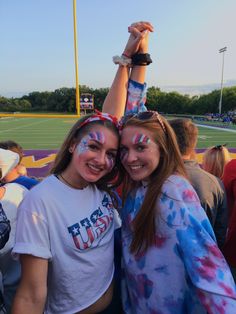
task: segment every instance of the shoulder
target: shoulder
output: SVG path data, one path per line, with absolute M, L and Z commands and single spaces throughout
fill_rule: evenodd
M 159 201 L 159 205 L 162 218 L 170 225 L 182 225 L 189 221 L 190 217 L 194 217 L 200 221 L 207 219 L 205 212 L 201 206 L 198 196 L 190 183 L 184 177 L 177 175 L 171 175 L 165 182 L 162 189 L 162 193 Z
M 164 183 L 162 189 L 162 198 L 168 198 L 173 199 L 177 201 L 194 202 L 199 201 L 199 199 L 195 191 L 189 181 L 185 178 L 179 175 L 171 175 Z
M 19 177 L 13 182 L 18 183 L 24 186 L 28 189 L 30 189 L 34 186 L 40 182 L 34 178 L 29 177 L 25 176 L 21 176 Z
M 199 167 L 196 167 L 194 170 L 189 168 L 186 168 L 187 173 L 191 182 L 191 183 L 196 190 L 196 191 L 202 195 L 206 195 L 210 193 L 218 196 L 223 194 L 222 193 L 224 192 L 222 188 L 222 185 L 219 178 L 211 174 Z
M 55 182 L 53 176 L 48 176 L 50 177 L 45 178 L 31 189 L 30 190 L 26 189 L 22 184 L 21 186 L 28 191 L 23 201 L 23 203 L 32 202 L 36 202 L 45 199 L 47 199 L 48 195 L 52 195 L 54 189 L 56 190 L 54 182 L 56 183 L 56 179 Z M 16 184 L 19 185 L 21 184 Z
M 5 186 L 0 188 L 0 189 L 4 189 L 4 192 L 1 198 L 5 200 L 13 198 L 13 199 L 16 198 L 25 196 L 26 193 L 27 195 L 28 189 L 21 185 L 17 183 L 8 183 L 4 185 Z
M 225 166 L 224 171 L 224 176 L 226 175 L 230 175 L 231 177 L 235 177 L 236 179 L 236 159 L 232 159 L 232 160 L 228 162 Z

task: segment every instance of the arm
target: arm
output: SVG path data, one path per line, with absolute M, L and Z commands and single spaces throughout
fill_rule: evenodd
M 105 112 L 109 113 L 119 118 L 123 115 L 126 101 L 127 94 L 127 90 L 129 74 L 129 68 L 124 66 L 119 66 L 115 77 L 111 87 L 104 101 L 102 111 Z
M 104 102 L 102 111 L 107 112 L 116 116 L 119 118 L 124 114 L 127 96 L 128 83 L 129 77 L 129 68 L 124 66 L 119 66 L 115 77 L 111 87 L 106 98 Z M 143 46 L 143 38 L 149 35 L 143 30 L 153 31 L 153 28 L 151 24 L 147 22 L 139 22 L 137 23 L 133 23 L 129 28 L 130 36 L 128 41 L 124 50 L 124 54 L 127 56 L 131 56 L 139 50 L 141 54 L 144 49 L 139 47 Z M 135 67 L 136 69 L 132 69 L 131 74 L 132 79 L 138 82 L 144 83 L 145 73 L 145 67 Z
M 223 184 L 221 180 L 219 178 L 218 180 L 219 184 L 221 188 L 221 191 L 219 191 L 218 200 L 218 205 L 216 209 L 216 215 L 215 222 L 213 227 L 216 237 L 217 243 L 220 249 L 222 249 L 225 242 L 226 235 L 228 223 L 228 208 L 227 203 L 226 192 Z
M 128 88 L 127 98 L 125 111 L 125 115 L 146 111 L 147 109 L 145 105 L 146 101 L 146 91 L 147 93 L 145 81 L 146 71 L 147 66 L 133 66 L 132 70 L 131 71 L 129 83 Z M 145 29 L 139 48 L 138 53 L 148 53 L 148 42 L 149 34 Z
M 21 313 L 28 314 L 43 314 L 47 293 L 47 280 L 48 264 L 48 260 L 40 258 L 35 257 L 30 255 L 21 255 L 20 259 L 22 268 L 21 280 L 14 299 L 12 310 L 12 314 L 17 314 Z
M 181 206 L 182 211 L 181 224 L 176 230 L 177 246 L 180 256 L 184 264 L 188 278 L 191 282 L 202 304 L 209 314 L 224 313 L 233 313 L 236 305 L 236 295 L 235 286 L 228 266 L 222 254 L 214 241 L 214 234 L 211 225 L 198 201 L 194 202 L 189 199 L 183 198 Z M 190 195 L 190 188 L 188 188 L 188 193 L 184 195 Z M 194 193 L 193 189 L 191 193 Z

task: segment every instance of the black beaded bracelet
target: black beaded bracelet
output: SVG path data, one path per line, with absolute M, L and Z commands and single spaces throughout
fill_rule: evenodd
M 133 55 L 131 59 L 132 59 L 132 65 L 136 65 L 145 66 L 150 65 L 148 64 L 152 63 L 152 58 L 151 60 L 150 54 L 146 53 L 137 53 Z

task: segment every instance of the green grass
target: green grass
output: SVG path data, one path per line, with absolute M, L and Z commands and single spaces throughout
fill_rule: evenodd
M 12 118 L 0 118 L 0 141 L 9 140 L 13 140 L 20 144 L 24 149 L 58 149 L 60 146 L 69 130 L 76 121 L 76 118 Z
M 25 149 L 58 149 L 60 146 L 69 130 L 76 121 L 75 118 L 12 118 L 0 118 L 0 141 L 9 140 L 13 140 L 17 142 Z M 198 148 L 206 148 L 213 145 L 228 143 L 228 147 L 235 148 L 236 146 L 236 132 L 230 132 L 199 127 L 199 131 Z
M 227 147 L 230 148 L 235 148 L 236 146 L 236 133 L 222 130 L 211 129 L 204 127 L 199 127 L 199 132 L 197 148 L 206 148 L 212 146 L 223 144 L 227 143 Z

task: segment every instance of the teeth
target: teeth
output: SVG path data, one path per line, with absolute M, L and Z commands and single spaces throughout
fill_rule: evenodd
M 138 166 L 131 166 L 129 167 L 133 170 L 136 170 L 142 168 L 142 166 L 140 165 L 136 165 Z
M 93 165 L 89 164 L 88 163 L 88 167 L 95 171 L 99 172 L 100 170 L 101 172 L 101 169 Z

